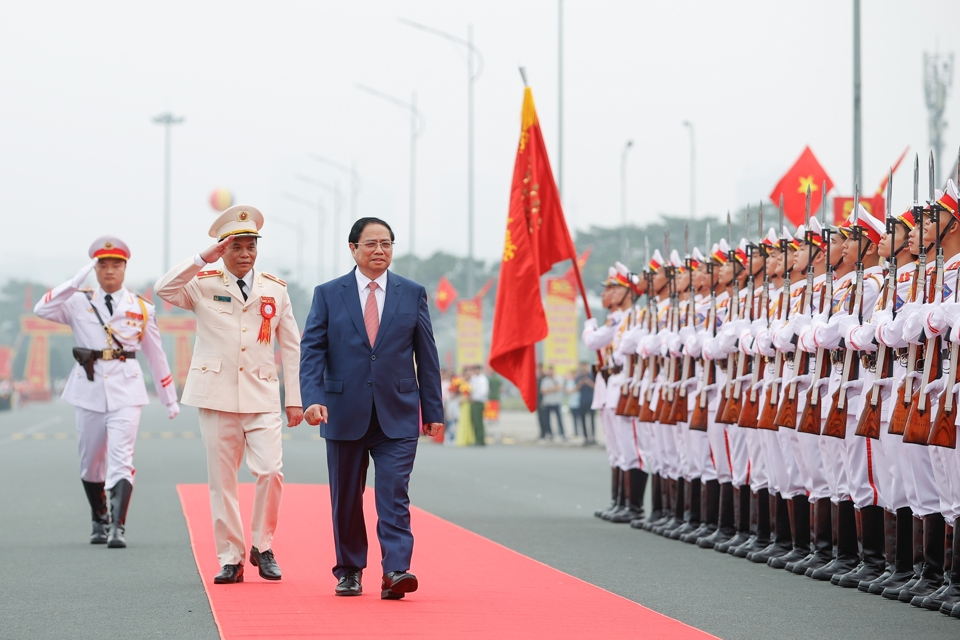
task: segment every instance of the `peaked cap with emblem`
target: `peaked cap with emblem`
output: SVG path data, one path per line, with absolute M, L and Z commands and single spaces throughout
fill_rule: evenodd
M 214 238 L 222 240 L 228 237 L 260 237 L 259 232 L 263 225 L 264 219 L 262 214 L 257 208 L 247 205 L 236 205 L 227 209 L 220 214 L 210 228 L 209 235 Z
M 121 240 L 113 236 L 103 236 L 98 238 L 91 244 L 88 254 L 90 258 L 98 258 L 96 259 L 111 258 L 120 259 L 125 261 L 129 260 L 130 254 L 129 247 Z

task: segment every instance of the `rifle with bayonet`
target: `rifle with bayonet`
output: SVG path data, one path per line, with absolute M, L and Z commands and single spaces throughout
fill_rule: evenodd
M 727 355 L 726 370 L 727 376 L 716 413 L 715 422 L 722 424 L 732 424 L 733 420 L 727 420 L 727 405 L 730 400 L 733 385 L 732 381 L 735 374 L 734 367 L 736 360 L 736 349 Z M 732 283 L 732 293 L 727 315 L 727 321 L 732 322 L 738 319 L 740 315 L 739 294 L 739 285 L 737 269 L 736 246 L 728 247 L 728 260 L 732 266 L 733 274 Z M 732 238 L 732 225 L 729 211 L 727 217 L 728 238 Z
M 846 427 L 848 411 L 847 392 L 846 383 L 857 379 L 859 372 L 859 363 L 858 352 L 852 349 L 850 345 L 845 345 L 843 366 L 840 385 L 834 393 L 832 403 L 825 422 L 822 435 L 844 439 L 846 435 Z M 853 215 L 854 222 L 850 228 L 850 232 L 854 234 L 857 244 L 855 287 L 847 312 L 850 316 L 857 314 L 859 324 L 863 323 L 863 311 L 862 307 L 864 270 L 863 261 L 863 236 L 862 229 L 859 225 L 859 177 L 856 182 Z
M 657 354 L 652 354 L 646 358 L 645 373 L 646 386 L 643 396 L 643 400 L 638 417 L 639 421 L 651 423 L 655 421 L 656 415 L 652 407 L 654 387 L 659 373 L 659 360 Z M 659 292 L 654 292 L 654 274 L 651 273 L 648 280 L 650 328 L 649 336 L 656 335 L 659 331 L 659 306 L 654 296 L 659 296 Z M 659 268 L 666 268 L 665 264 Z
M 638 357 L 637 364 L 634 369 L 633 376 L 628 383 L 628 397 L 626 406 L 624 410 L 625 415 L 631 417 L 639 417 L 641 412 L 640 392 L 641 384 L 645 377 L 648 364 L 648 359 Z M 645 323 L 647 327 L 647 336 L 655 332 L 654 325 L 656 321 L 656 307 L 653 296 L 652 273 L 648 270 L 642 274 L 646 281 L 646 308 L 641 309 L 637 302 L 637 312 L 638 324 Z
M 797 426 L 799 432 L 816 435 L 820 434 L 821 428 L 822 410 L 820 388 L 820 381 L 829 376 L 830 364 L 828 354 L 824 348 L 818 347 L 815 355 L 813 371 L 811 373 L 811 386 L 807 393 L 807 401 Z M 828 321 L 832 314 L 834 287 L 834 266 L 830 258 L 831 238 L 832 232 L 826 224 L 826 187 L 825 182 L 822 194 L 822 213 L 824 217 L 824 222 L 822 226 L 826 248 L 826 277 L 820 309 L 826 308 Z
M 941 394 L 937 416 L 928 441 L 928 445 L 955 449 L 957 445 L 957 429 L 956 425 L 957 409 L 955 394 L 953 389 L 957 381 L 957 364 L 960 357 L 960 346 L 956 341 L 951 341 L 950 354 L 950 364 L 945 387 Z M 960 299 L 957 294 L 960 287 L 954 285 L 954 303 Z M 960 184 L 960 164 L 958 164 L 957 184 Z M 960 153 L 958 153 L 958 162 L 960 162 Z M 945 341 L 950 339 L 949 334 Z
M 680 384 L 676 392 L 670 419 L 674 423 L 688 422 L 688 396 L 686 384 L 695 371 L 692 357 L 688 354 L 683 354 L 682 369 L 679 380 Z M 688 274 L 687 303 L 684 325 L 695 331 L 695 294 L 693 284 L 693 270 L 692 259 L 689 253 L 688 225 L 684 224 L 684 239 L 685 267 Z
M 918 345 L 911 343 L 908 348 L 907 374 L 898 390 L 898 394 L 891 417 L 888 433 L 895 435 L 904 435 L 906 428 L 907 422 L 914 399 L 914 380 L 909 374 L 917 370 L 918 356 Z M 909 302 L 914 302 L 918 296 L 925 296 L 926 288 L 926 249 L 923 245 L 924 220 L 923 209 L 919 202 L 919 161 L 917 153 L 915 157 L 912 210 L 914 219 L 918 227 L 918 234 L 920 247 L 917 261 L 918 265 L 915 273 Z
M 928 387 L 942 375 L 941 336 L 926 336 L 924 351 L 924 365 L 919 392 L 911 406 L 903 439 L 904 443 L 927 445 L 931 429 L 930 405 L 928 395 Z M 931 150 L 929 161 L 929 203 L 935 231 L 936 270 L 932 284 L 928 291 L 926 303 L 942 304 L 944 269 L 944 259 L 941 238 L 940 216 L 941 206 L 936 202 L 934 182 L 934 156 Z M 926 251 L 926 246 L 920 246 L 922 251 Z M 921 233 L 920 240 L 923 245 L 923 237 Z
M 774 378 L 767 389 L 757 426 L 762 429 L 777 430 L 778 426 L 775 421 L 778 410 L 778 402 L 781 387 L 776 380 L 782 380 L 785 367 L 785 363 L 782 352 L 778 348 L 774 360 Z M 781 257 L 784 266 L 783 271 L 781 293 L 777 308 L 777 320 L 785 322 L 789 320 L 789 312 L 792 270 L 788 253 L 788 242 L 783 231 L 783 197 L 781 193 L 779 208 L 779 226 L 781 230 L 778 240 Z M 769 312 L 767 326 L 769 332 L 770 327 Z
M 661 393 L 657 421 L 662 424 L 677 424 L 671 419 L 673 408 L 673 403 L 676 396 L 676 385 L 680 372 L 677 358 L 672 356 L 668 351 L 666 357 L 667 374 L 661 388 Z M 668 268 L 670 303 L 668 317 L 668 332 L 679 333 L 680 307 L 679 295 L 676 284 L 678 269 L 671 264 Z M 669 238 L 665 236 L 665 247 L 669 248 Z
M 716 363 L 712 360 L 703 357 L 703 383 L 696 402 L 689 426 L 691 430 L 707 431 L 708 421 L 709 387 L 716 383 Z M 717 311 L 716 288 L 714 278 L 714 266 L 712 262 L 712 256 L 708 256 L 706 260 L 706 267 L 709 281 L 710 301 L 710 306 L 704 327 L 705 331 L 709 331 L 712 337 L 716 337 L 716 321 Z M 708 240 L 708 252 L 709 250 L 709 238 Z
M 875 382 L 871 386 L 867 401 L 862 409 L 855 434 L 859 436 L 879 439 L 882 413 L 882 396 L 877 381 L 893 377 L 893 359 L 890 355 L 888 347 L 882 341 L 878 341 Z M 893 172 L 891 168 L 888 177 L 886 199 L 886 229 L 890 239 L 891 254 L 888 264 L 888 272 L 884 288 L 881 292 L 882 308 L 890 310 L 894 318 L 897 312 L 897 276 L 898 266 L 896 236 L 896 220 L 892 215 L 892 178 Z
M 745 395 L 737 424 L 745 428 L 757 428 L 759 422 L 761 382 L 764 369 L 764 356 L 756 350 L 752 360 L 752 376 L 750 388 Z M 769 291 L 770 283 L 766 265 L 767 254 L 764 242 L 763 225 L 763 205 L 762 200 L 759 207 L 758 226 L 759 231 L 757 249 L 763 259 L 759 312 L 769 328 L 770 315 L 769 308 Z
M 746 375 L 747 359 L 746 355 L 741 353 L 738 346 L 734 352 L 737 356 L 736 361 L 736 370 L 733 384 L 730 388 L 730 394 L 725 408 L 724 419 L 727 424 L 737 424 L 740 416 L 742 405 L 742 383 L 741 378 Z M 746 247 L 747 293 L 744 308 L 739 315 L 742 320 L 745 315 L 751 323 L 754 319 L 755 293 L 755 275 L 752 270 L 753 246 L 747 239 Z M 749 236 L 750 213 L 748 208 L 746 214 L 746 230 L 745 237 Z
M 616 416 L 626 416 L 625 410 L 629 395 L 629 387 L 628 382 L 633 376 L 637 357 L 635 353 L 630 354 L 626 354 L 625 365 L 623 368 L 624 374 L 623 382 L 620 389 L 620 394 L 615 412 Z M 625 335 L 634 329 L 636 325 L 636 317 L 635 308 L 632 304 L 628 311 L 624 322 L 625 326 L 623 335 Z M 624 295 L 630 295 L 628 290 Z M 628 280 L 632 274 L 628 274 Z
M 798 314 L 803 315 L 805 311 L 805 306 L 809 305 L 809 312 L 812 317 L 813 310 L 814 282 L 815 278 L 813 233 L 810 228 L 810 205 L 811 189 L 809 184 L 806 191 L 805 210 L 804 240 L 807 246 L 808 256 L 805 287 L 802 293 L 798 308 Z M 799 396 L 797 392 L 797 381 L 791 381 L 787 386 L 787 391 L 780 403 L 774 422 L 777 427 L 795 429 L 797 425 Z M 795 375 L 802 375 L 807 373 L 808 354 L 798 348 L 794 351 L 793 363 Z

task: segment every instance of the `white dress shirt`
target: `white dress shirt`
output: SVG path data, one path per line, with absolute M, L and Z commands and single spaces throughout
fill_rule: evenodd
M 378 320 L 382 318 L 385 299 L 385 290 L 387 283 L 387 273 L 386 271 L 373 281 L 361 273 L 358 267 L 354 272 L 357 278 L 361 311 L 365 310 L 365 306 L 368 295 L 370 291 L 369 284 L 372 281 L 376 282 L 378 286 L 375 292 L 375 298 L 377 303 L 378 313 Z

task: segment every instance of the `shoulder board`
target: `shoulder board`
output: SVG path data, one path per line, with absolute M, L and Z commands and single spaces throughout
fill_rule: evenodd
M 960 267 L 960 261 L 956 261 L 948 265 L 945 269 L 947 271 L 954 270 Z
M 263 276 L 280 284 L 283 286 L 286 286 L 286 282 L 282 279 L 271 274 L 265 272 L 261 272 Z
M 202 271 L 197 274 L 196 278 L 202 278 L 214 276 L 218 276 L 222 274 L 222 270 L 212 270 Z
M 911 281 L 913 278 L 913 272 L 903 272 L 898 279 L 898 283 L 903 283 Z
M 150 308 L 155 307 L 155 304 L 142 295 L 138 294 L 137 293 L 137 298 Z
M 79 288 L 78 291 L 82 293 L 89 293 L 93 292 L 93 288 L 89 287 L 85 287 L 83 288 Z

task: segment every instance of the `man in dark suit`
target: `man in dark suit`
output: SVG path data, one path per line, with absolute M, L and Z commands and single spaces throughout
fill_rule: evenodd
M 426 435 L 435 435 L 443 426 L 443 410 L 439 363 L 424 287 L 388 271 L 392 259 L 394 235 L 387 222 L 374 218 L 360 218 L 350 230 L 349 246 L 357 266 L 351 273 L 316 287 L 301 343 L 301 387 L 307 423 L 318 425 L 326 444 L 337 562 L 332 572 L 338 579 L 336 595 L 353 596 L 362 594 L 361 577 L 367 558 L 367 540 L 362 507 L 369 457 L 374 459 L 376 504 L 383 573 L 381 592 L 382 599 L 399 599 L 418 588 L 417 578 L 409 572 L 413 545 L 409 509 L 408 487 L 422 421 Z

